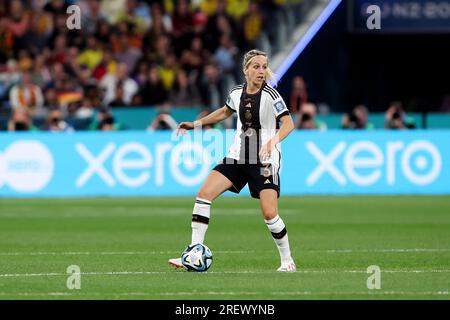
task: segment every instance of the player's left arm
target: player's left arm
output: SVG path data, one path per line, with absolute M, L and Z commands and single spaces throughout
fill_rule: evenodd
M 295 128 L 295 126 L 291 116 L 282 98 L 275 100 L 273 105 L 274 113 L 277 118 L 281 123 L 280 129 L 277 132 L 266 144 L 261 147 L 260 152 L 260 156 L 263 160 L 267 160 L 270 156 L 276 144 L 284 140 Z
M 281 125 L 279 130 L 278 131 L 270 141 L 272 145 L 274 145 L 280 142 L 286 138 L 295 128 L 295 126 L 292 118 L 290 114 L 284 114 L 280 119 Z

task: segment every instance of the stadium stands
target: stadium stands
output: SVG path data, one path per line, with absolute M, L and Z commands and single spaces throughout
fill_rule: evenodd
M 60 109 L 68 122 L 77 130 L 92 129 L 88 119 L 95 119 L 95 111 L 101 108 L 128 107 L 130 113 L 120 110 L 114 111 L 117 120 L 125 123 L 143 108 L 148 110 L 147 116 L 123 128 L 143 128 L 150 123 L 155 112 L 154 107 L 186 106 L 193 109 L 186 113 L 198 113 L 200 109 L 214 108 L 223 103 L 230 87 L 243 80 L 240 70 L 241 57 L 245 50 L 255 47 L 261 48 L 273 55 L 284 46 L 288 32 L 301 20 L 301 7 L 306 7 L 310 1 L 263 1 L 247 0 L 179 1 L 121 0 L 108 1 L 94 0 L 49 0 L 43 1 L 13 0 L 0 3 L 0 36 L 2 40 L 0 48 L 0 129 L 4 130 L 13 109 L 20 107 L 30 108 L 36 129 L 42 128 L 46 115 L 50 109 Z M 66 9 L 72 4 L 80 7 L 81 29 L 70 30 L 66 24 L 70 15 Z

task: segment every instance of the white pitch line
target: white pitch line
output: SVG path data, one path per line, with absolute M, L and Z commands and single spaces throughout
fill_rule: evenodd
M 450 250 L 449 248 L 436 249 L 434 248 L 413 248 L 403 249 L 401 248 L 397 249 L 394 248 L 390 249 L 342 249 L 320 250 L 309 250 L 315 252 L 338 253 L 393 253 L 414 252 L 449 252 Z
M 0 252 L 0 256 L 37 256 L 46 255 L 57 256 L 62 255 L 60 256 L 69 255 L 143 255 L 150 254 L 148 255 L 161 254 L 180 254 L 182 251 L 114 251 L 108 252 L 110 251 L 102 252 L 85 252 L 79 251 L 81 252 Z M 253 251 L 241 251 L 235 250 L 237 251 L 215 251 L 216 253 L 223 254 L 246 254 L 255 252 Z
M 92 292 L 88 292 L 78 291 L 77 293 L 59 292 L 51 292 L 47 293 L 39 292 L 34 293 L 32 292 L 15 292 L 17 293 L 0 292 L 0 296 L 187 296 L 210 295 L 214 295 L 221 296 L 228 295 L 232 296 L 237 295 L 258 295 L 262 294 L 276 296 L 285 296 L 289 295 L 294 296 L 329 295 L 331 296 L 354 295 L 435 295 L 450 295 L 450 291 L 426 291 L 422 292 L 406 291 L 373 291 L 351 292 L 321 292 L 301 291 L 285 292 L 287 291 L 277 292 L 240 292 L 226 291 L 220 292 L 216 291 L 194 292 L 161 292 L 157 293 L 147 292 L 136 292 L 114 293 Z
M 184 272 L 164 271 L 112 271 L 108 272 L 81 272 L 80 275 L 142 275 L 177 274 L 184 274 Z M 69 274 L 59 272 L 61 273 L 22 273 L 0 274 L 0 277 L 6 278 L 7 277 L 39 277 L 62 276 L 66 276 Z M 303 274 L 318 273 L 322 274 L 331 273 L 367 273 L 366 270 L 297 270 L 296 274 Z M 434 270 L 381 270 L 381 272 L 386 273 L 450 273 L 450 270 L 445 269 L 439 270 Z M 276 271 L 211 271 L 204 274 L 274 274 Z
M 69 255 L 143 255 L 150 254 L 148 255 L 163 254 L 179 254 L 181 251 L 103 251 L 97 252 L 93 251 L 91 252 L 87 251 L 85 252 L 81 251 L 77 252 L 72 252 L 0 252 L 0 256 L 37 256 L 46 255 L 55 256 L 62 255 L 60 256 Z M 439 252 L 450 252 L 450 248 L 392 248 L 388 249 L 340 249 L 318 250 L 313 249 L 311 250 L 301 250 L 301 252 L 310 253 L 322 252 L 327 253 L 404 253 Z M 220 254 L 243 254 L 254 253 L 257 251 L 251 250 L 219 250 L 213 252 Z

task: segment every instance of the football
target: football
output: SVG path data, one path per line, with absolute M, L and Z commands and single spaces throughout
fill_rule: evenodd
M 211 267 L 213 259 L 211 250 L 207 246 L 203 244 L 198 243 L 187 247 L 182 254 L 181 259 L 183 266 L 189 271 L 202 272 L 206 271 Z

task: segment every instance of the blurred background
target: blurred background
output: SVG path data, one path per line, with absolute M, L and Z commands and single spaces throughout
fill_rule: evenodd
M 170 134 L 179 122 L 195 120 L 224 105 L 230 88 L 244 81 L 242 67 L 243 54 L 256 47 L 268 53 L 270 66 L 277 76 L 272 83 L 283 97 L 293 117 L 298 133 L 285 142 L 287 168 L 301 158 L 304 167 L 288 169 L 297 174 L 285 178 L 286 193 L 449 193 L 447 164 L 449 154 L 450 104 L 450 1 L 374 0 L 190 0 L 11 0 L 0 2 L 0 174 L 2 195 L 32 194 L 37 195 L 109 194 L 118 188 L 115 180 L 99 170 L 84 171 L 84 165 L 92 165 L 96 155 L 103 155 L 104 166 L 118 177 L 131 177 L 133 188 L 124 187 L 118 194 L 193 194 L 209 170 L 210 164 L 199 167 L 189 161 L 177 168 L 173 163 L 180 154 L 183 144 L 175 144 Z M 315 165 L 333 150 L 343 152 L 341 141 L 345 141 L 349 155 L 336 160 L 352 184 L 328 168 L 314 171 Z M 26 131 L 31 135 L 26 137 L 41 144 L 32 158 L 30 150 L 34 150 L 23 137 L 5 131 Z M 27 191 L 27 185 L 42 178 L 40 172 L 49 179 L 34 191 Z M 213 128 L 233 129 L 237 121 L 232 117 Z M 125 161 L 122 167 L 107 157 L 113 154 Z M 339 130 L 328 135 L 308 136 L 309 133 Z M 46 132 L 82 133 L 73 135 L 45 135 Z M 122 135 L 95 134 L 100 131 L 119 131 Z M 359 166 L 359 178 L 353 175 L 352 165 Z M 110 140 L 127 146 L 119 153 L 121 145 L 109 145 Z M 344 135 L 354 129 L 359 129 L 358 135 Z M 140 159 L 141 163 L 126 163 L 127 159 Z M 359 149 L 358 139 L 364 139 L 363 151 Z M 424 145 L 421 137 L 428 136 L 430 144 Z M 134 139 L 140 142 L 139 146 L 126 144 Z M 402 181 L 392 174 L 403 172 Z M 371 179 L 382 174 L 387 176 L 376 180 Z M 42 153 L 42 145 L 50 151 Z M 440 129 L 440 134 L 428 129 Z M 386 165 L 386 170 L 374 169 Z
M 79 130 L 152 130 L 173 128 L 180 121 L 194 120 L 223 105 L 230 88 L 244 80 L 241 70 L 242 56 L 248 49 L 257 48 L 268 52 L 274 72 L 285 62 L 277 87 L 291 110 L 299 129 L 356 128 L 376 129 L 385 128 L 450 128 L 450 91 L 448 77 L 450 73 L 450 1 L 427 2 L 421 5 L 413 1 L 371 1 L 381 8 L 381 30 L 371 30 L 366 26 L 368 1 L 272 0 L 160 0 L 11 0 L 0 2 L 0 130 L 66 131 Z M 81 28 L 69 30 L 66 23 L 70 16 L 66 9 L 73 4 L 79 6 Z M 286 62 L 295 47 L 313 27 L 315 34 L 287 66 Z M 323 19 L 318 19 L 334 1 L 334 9 Z M 235 122 L 230 119 L 221 126 L 232 128 Z

